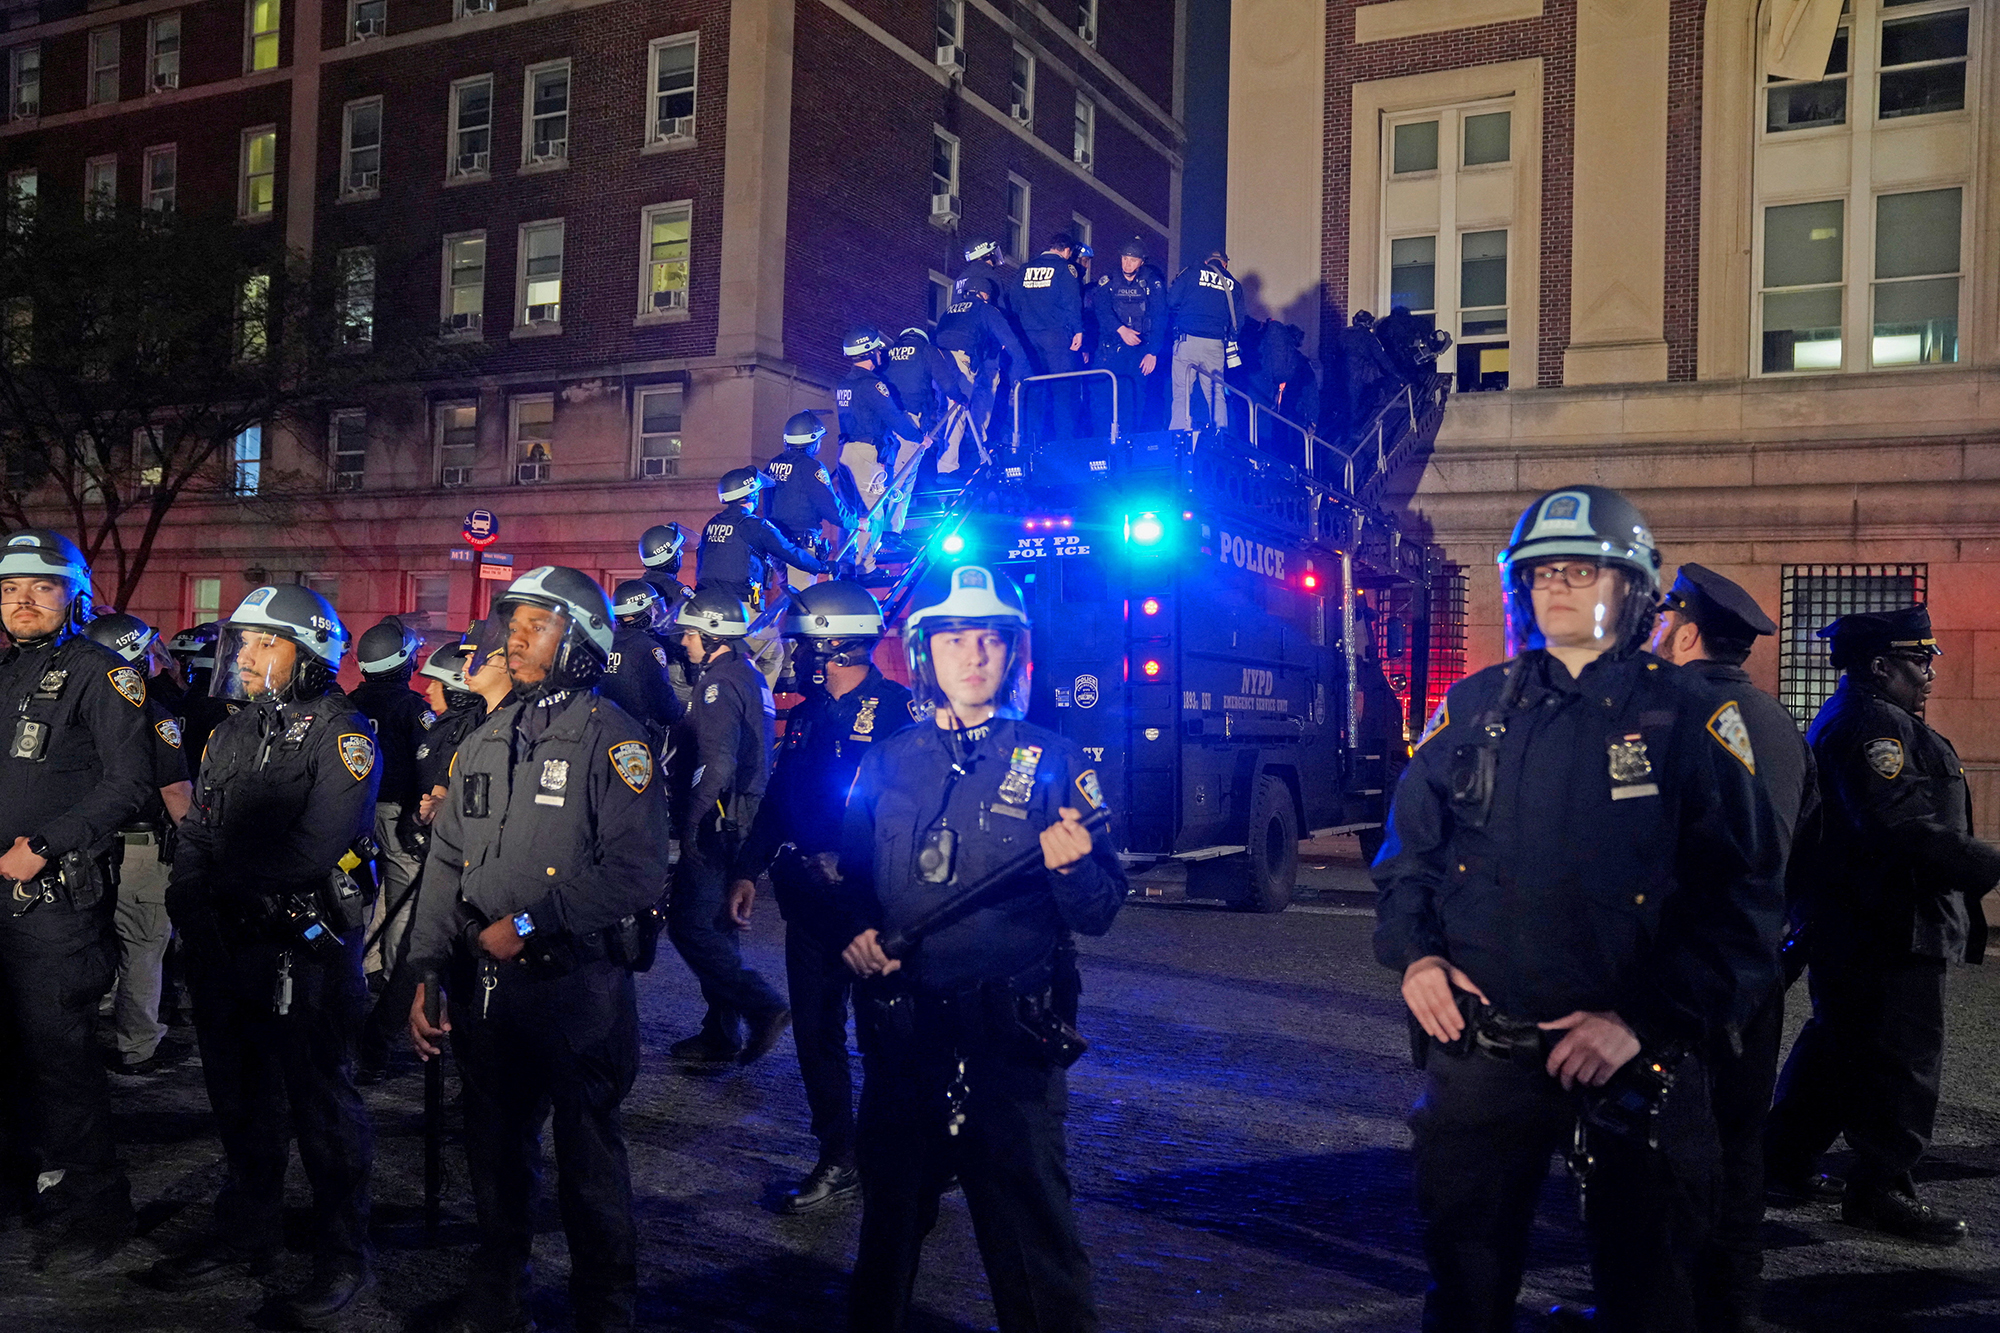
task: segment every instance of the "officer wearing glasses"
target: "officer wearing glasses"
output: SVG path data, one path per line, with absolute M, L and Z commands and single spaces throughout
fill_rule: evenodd
M 1693 1265 L 1705 1241 L 1719 1151 L 1708 1105 L 1705 1052 L 1731 1020 L 1740 997 L 1772 986 L 1782 905 L 1772 805 L 1754 776 L 1756 758 L 1738 702 L 1642 650 L 1659 608 L 1658 555 L 1642 515 L 1617 492 L 1582 485 L 1545 494 L 1525 511 L 1501 560 L 1513 658 L 1455 685 L 1430 722 L 1400 783 L 1374 876 L 1379 888 L 1377 959 L 1399 973 L 1427 1086 L 1410 1122 L 1431 1279 L 1424 1328 L 1469 1333 L 1510 1331 L 1538 1193 L 1553 1149 L 1567 1149 L 1582 1179 L 1594 1280 L 1604 1324 L 1615 1329 L 1694 1330 Z M 1645 1090 L 1637 1117 L 1620 1117 L 1605 1085 Z
M 1939 650 L 1926 607 L 1843 616 L 1820 631 L 1843 678 L 1807 731 L 1821 775 L 1826 810 L 1823 848 L 1806 905 L 1813 1013 L 1789 1056 L 1767 1126 L 1766 1159 L 1777 1202 L 1800 1203 L 1825 1190 L 1813 1174 L 1819 1156 L 1842 1134 L 1857 1157 L 1841 1198 L 1844 1221 L 1914 1242 L 1951 1246 L 1965 1237 L 1966 1224 L 1919 1202 L 1911 1173 L 1930 1143 L 1940 1090 L 1947 960 L 1981 961 L 1987 934 L 1979 900 L 2000 881 L 2000 852 L 1973 836 L 1966 779 L 1953 746 L 1922 720 Z

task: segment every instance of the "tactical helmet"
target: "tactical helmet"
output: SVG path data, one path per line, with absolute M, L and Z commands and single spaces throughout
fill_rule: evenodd
M 1021 593 L 1005 574 L 983 565 L 965 564 L 950 568 L 932 568 L 919 582 L 904 626 L 903 637 L 914 692 L 919 706 L 948 709 L 952 706 L 937 683 L 931 660 L 930 637 L 937 632 L 964 629 L 990 629 L 1000 631 L 1008 640 L 1009 658 L 1005 677 L 992 699 L 997 715 L 1017 719 L 1026 715 L 1031 668 L 1030 620 Z
M 1508 546 L 1497 556 L 1507 601 L 1510 635 L 1521 648 L 1542 647 L 1543 639 L 1534 621 L 1529 585 L 1533 565 L 1556 557 L 1586 559 L 1624 570 L 1633 581 L 1620 616 L 1610 635 L 1615 649 L 1622 650 L 1643 639 L 1650 630 L 1659 604 L 1661 558 L 1642 513 L 1620 493 L 1601 486 L 1583 485 L 1548 492 L 1532 503 L 1517 522 Z
M 929 331 L 919 326 L 911 326 L 900 330 L 898 337 L 899 341 L 913 339 L 928 343 L 930 339 Z
M 423 645 L 423 637 L 392 615 L 384 618 L 361 635 L 356 645 L 357 662 L 364 676 L 371 679 L 388 678 L 408 671 L 415 655 Z
M 806 410 L 793 415 L 785 425 L 783 439 L 787 445 L 811 447 L 826 435 L 826 428 L 817 415 Z
M 1119 251 L 1120 257 L 1134 257 L 1144 260 L 1148 257 L 1146 246 L 1142 238 L 1135 236 L 1122 244 Z
M 747 608 L 741 600 L 716 589 L 699 590 L 679 608 L 675 621 L 678 630 L 699 632 L 705 639 L 740 639 L 748 633 L 750 618 Z
M 999 254 L 1000 250 L 998 242 L 990 239 L 982 239 L 972 243 L 964 250 L 964 261 L 968 264 L 981 260 L 991 259 Z
M 656 628 L 664 608 L 663 600 L 658 589 L 642 579 L 629 579 L 617 584 L 612 595 L 612 613 L 620 625 L 645 629 Z
M 261 586 L 251 591 L 222 625 L 217 647 L 217 667 L 209 688 L 213 696 L 240 700 L 266 694 L 299 701 L 320 697 L 331 686 L 345 656 L 350 637 L 332 605 L 317 592 L 298 583 Z M 247 633 L 269 633 L 292 642 L 299 651 L 291 680 L 282 683 L 265 675 L 261 690 L 253 691 L 236 666 Z
M 215 667 L 215 647 L 219 637 L 220 628 L 217 622 L 205 622 L 179 632 L 168 642 L 167 649 L 186 669 L 211 670 Z
M 650 526 L 642 535 L 639 544 L 639 552 L 642 563 L 648 569 L 665 568 L 674 573 L 679 570 L 685 535 L 678 523 Z
M 763 484 L 763 474 L 756 469 L 744 467 L 729 470 L 720 479 L 717 490 L 719 499 L 724 502 L 753 501 Z
M 613 618 L 609 599 L 599 584 L 577 569 L 559 566 L 540 566 L 515 579 L 494 605 L 495 617 L 505 629 L 512 605 L 536 606 L 559 614 L 565 623 L 563 640 L 543 681 L 525 691 L 530 697 L 561 689 L 586 687 L 596 682 L 608 664 L 613 640 Z
M 871 326 L 858 326 L 849 330 L 842 341 L 842 356 L 852 361 L 864 359 L 883 348 L 885 344 L 878 331 Z
M 440 646 L 431 652 L 418 670 L 419 675 L 440 683 L 447 708 L 456 709 L 483 702 L 470 686 L 466 671 L 473 649 L 465 642 L 450 642 Z
M 962 290 L 966 295 L 983 294 L 990 300 L 996 295 L 998 289 L 996 284 L 989 278 L 983 275 L 975 274 L 962 279 Z
M 866 587 L 850 580 L 832 580 L 797 589 L 791 595 L 784 624 L 784 632 L 807 643 L 828 663 L 846 666 L 865 665 L 872 661 L 874 648 L 884 633 L 884 619 L 879 603 Z
M 64 582 L 70 592 L 69 629 L 81 629 L 90 619 L 92 574 L 87 560 L 75 543 L 58 533 L 43 529 L 24 529 L 8 536 L 0 547 L 0 580 L 12 578 L 49 578 Z
M 140 618 L 121 612 L 107 612 L 90 622 L 84 629 L 85 636 L 116 652 L 128 663 L 136 663 L 145 657 L 147 650 L 157 637 L 157 632 Z

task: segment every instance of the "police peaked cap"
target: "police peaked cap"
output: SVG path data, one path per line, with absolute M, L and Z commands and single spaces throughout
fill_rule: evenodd
M 1843 669 L 1866 662 L 1874 657 L 1901 651 L 1937 656 L 1943 655 L 1934 636 L 1927 607 L 1914 605 L 1892 611 L 1855 613 L 1840 617 L 1817 631 L 1817 636 L 1830 642 L 1832 664 Z
M 1774 634 L 1777 628 L 1750 594 L 1733 581 L 1699 564 L 1688 563 L 1680 566 L 1676 579 L 1665 600 L 1666 609 L 1679 612 L 1698 627 L 1705 638 L 1743 641 Z

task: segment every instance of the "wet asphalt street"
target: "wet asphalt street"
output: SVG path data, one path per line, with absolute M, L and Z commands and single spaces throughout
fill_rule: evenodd
M 1356 865 L 1311 867 L 1291 912 L 1259 917 L 1181 903 L 1134 901 L 1106 938 L 1083 942 L 1085 1032 L 1094 1047 L 1072 1073 L 1073 1174 L 1107 1330 L 1404 1330 L 1416 1328 L 1425 1278 L 1411 1199 L 1404 1116 L 1417 1088 L 1394 979 L 1371 961 L 1369 896 Z M 664 1055 L 700 1015 L 695 986 L 669 950 L 641 984 L 646 1064 L 626 1109 L 642 1234 L 642 1322 L 661 1330 L 840 1330 L 857 1214 L 842 1207 L 797 1219 L 775 1211 L 785 1186 L 813 1165 L 813 1150 L 789 1040 L 761 1065 L 719 1076 L 689 1076 Z M 1892 1244 L 1842 1226 L 1832 1205 L 1767 1218 L 1769 1323 L 1795 1330 L 2000 1329 L 2000 966 L 1954 969 L 1945 1091 L 1935 1154 L 1923 1172 L 1927 1199 L 1972 1221 L 1972 1240 L 1942 1253 Z M 152 1079 L 118 1081 L 119 1128 L 142 1217 L 142 1237 L 97 1272 L 59 1280 L 32 1274 L 23 1232 L 0 1232 L 0 1333 L 248 1328 L 266 1289 L 246 1280 L 174 1298 L 132 1284 L 127 1275 L 199 1230 L 221 1172 L 194 1061 Z M 421 1078 L 408 1073 L 367 1093 L 379 1137 L 375 1190 L 379 1283 L 345 1326 L 359 1330 L 421 1329 L 463 1279 L 472 1236 L 461 1149 L 449 1145 L 445 1227 L 432 1249 L 421 1225 Z M 991 1328 L 993 1319 L 961 1197 L 949 1196 L 917 1290 L 924 1333 Z M 1530 1309 L 1588 1294 L 1572 1190 L 1558 1166 L 1546 1188 L 1518 1327 L 1542 1328 Z M 536 1313 L 544 1327 L 566 1327 L 563 1244 L 551 1207 L 538 1250 Z M 287 1256 L 270 1289 L 304 1280 L 309 1226 L 303 1177 L 294 1165 Z M 766 900 L 747 941 L 752 963 L 781 981 L 781 926 Z

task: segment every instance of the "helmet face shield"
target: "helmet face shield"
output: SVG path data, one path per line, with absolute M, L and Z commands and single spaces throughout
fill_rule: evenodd
M 217 646 L 217 665 L 209 684 L 212 697 L 240 702 L 283 697 L 297 677 L 300 660 L 306 656 L 294 640 L 282 632 L 268 628 L 230 623 L 223 627 Z
M 1001 640 L 999 662 L 988 661 L 978 673 L 992 692 L 982 700 L 985 687 L 975 686 L 968 693 L 961 687 L 960 706 L 976 707 L 990 705 L 997 716 L 1019 720 L 1027 715 L 1032 669 L 1030 636 L 1025 625 L 1012 619 L 967 621 L 946 619 L 927 622 L 918 631 L 907 632 L 906 643 L 913 693 L 920 707 L 956 711 L 948 690 L 959 685 L 958 663 L 968 651 L 977 655 L 980 650 L 972 646 L 975 637 L 996 636 Z M 940 636 L 952 636 L 945 644 L 939 644 Z M 945 661 L 940 665 L 940 647 Z

